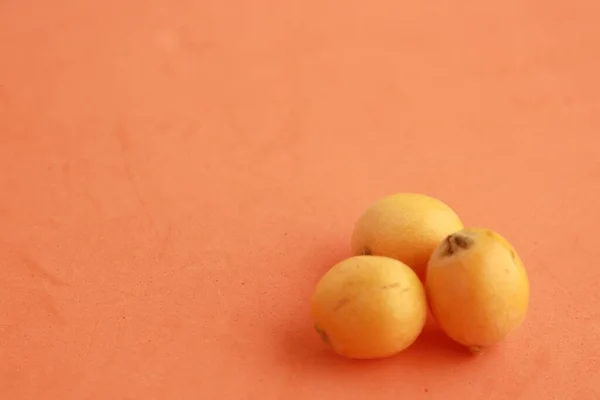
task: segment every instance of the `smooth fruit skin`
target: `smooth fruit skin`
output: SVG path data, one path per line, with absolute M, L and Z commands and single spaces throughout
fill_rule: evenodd
M 436 246 L 450 234 L 464 228 L 459 216 L 447 205 L 438 199 L 426 195 L 413 193 L 399 193 L 382 198 L 370 206 L 359 218 L 355 226 L 351 241 L 351 248 L 354 255 L 367 254 L 385 256 L 396 259 L 408 265 L 423 279 L 428 261 Z
M 407 348 L 417 339 L 425 324 L 427 311 L 427 303 L 423 285 L 412 269 L 399 261 L 390 258 L 374 256 L 356 256 L 347 259 L 332 267 L 320 280 L 317 285 L 311 301 L 311 313 L 317 331 L 325 342 L 329 344 L 337 354 L 354 359 L 377 359 L 391 356 Z
M 426 289 L 432 314 L 440 327 L 449 337 L 466 346 L 476 353 L 501 341 L 524 321 L 528 307 L 530 290 L 528 276 L 521 260 L 512 246 L 506 239 L 494 231 L 483 228 L 468 228 L 451 235 L 435 249 L 429 262 L 426 280 Z

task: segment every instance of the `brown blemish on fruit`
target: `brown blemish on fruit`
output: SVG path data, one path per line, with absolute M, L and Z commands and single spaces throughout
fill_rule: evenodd
M 473 355 L 479 355 L 483 353 L 486 349 L 485 347 L 481 346 L 469 346 L 468 349 Z
M 398 282 L 395 283 L 386 285 L 384 285 L 380 287 L 382 290 L 386 290 L 400 287 L 402 285 Z
M 442 255 L 449 256 L 455 254 L 457 251 L 469 249 L 474 243 L 473 239 L 467 236 L 460 234 L 453 234 L 446 237 L 444 244 L 444 251 Z
M 458 247 L 463 249 L 467 249 L 472 246 L 474 242 L 472 239 L 466 236 L 458 235 L 452 235 L 454 238 L 454 242 Z
M 346 305 L 350 302 L 350 299 L 348 298 L 343 298 L 337 303 L 334 309 L 334 311 L 337 311 Z
M 331 343 L 328 336 L 325 331 L 315 324 L 314 327 L 315 331 L 318 333 L 321 338 L 321 339 L 325 344 L 330 345 Z
M 362 253 L 360 254 L 363 255 L 371 255 L 372 253 L 370 249 L 365 247 Z
M 517 258 L 516 254 L 514 250 L 512 250 L 510 251 L 511 257 L 512 259 L 515 264 L 517 263 Z

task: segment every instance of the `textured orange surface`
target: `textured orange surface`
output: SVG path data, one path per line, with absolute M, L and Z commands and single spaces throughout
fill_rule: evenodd
M 202 399 L 359 399 L 599 399 L 600 312 L 599 223 L 600 165 L 600 2 L 593 0 L 424 1 L 420 2 L 377 1 L 153 0 L 0 0 L 0 398 L 13 400 Z M 487 225 L 509 238 L 523 258 L 531 278 L 531 310 L 524 326 L 502 345 L 477 358 L 467 357 L 431 324 L 413 347 L 395 358 L 372 362 L 349 362 L 330 354 L 312 330 L 308 309 L 313 286 L 328 267 L 349 254 L 349 240 L 355 218 L 377 197 L 399 191 L 422 192 L 439 197 L 456 209 L 467 225 Z

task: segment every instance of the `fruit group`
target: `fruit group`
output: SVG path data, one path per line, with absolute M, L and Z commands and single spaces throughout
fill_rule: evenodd
M 421 282 L 413 270 L 404 264 L 391 258 L 374 256 L 354 256 L 334 265 L 320 280 L 312 297 L 311 312 L 315 324 L 315 328 L 325 342 L 329 344 L 336 353 L 349 358 L 358 359 L 370 359 L 387 357 L 402 351 L 413 343 L 421 332 L 426 321 L 427 305 L 424 289 Z
M 426 266 L 430 256 L 438 244 L 447 236 L 463 228 L 463 224 L 458 216 L 448 205 L 437 199 L 422 194 L 406 193 L 400 193 L 385 197 L 372 204 L 358 220 L 355 226 L 351 241 L 352 254 L 358 255 L 363 254 L 385 256 L 396 259 L 410 266 L 420 277 L 424 278 Z
M 529 283 L 526 271 L 517 253 L 507 240 L 492 230 L 480 228 L 465 229 L 448 236 L 433 252 L 428 265 L 426 280 L 426 289 L 432 314 L 443 331 L 454 340 L 466 346 L 474 352 L 478 352 L 502 340 L 523 322 L 527 311 L 529 299 Z

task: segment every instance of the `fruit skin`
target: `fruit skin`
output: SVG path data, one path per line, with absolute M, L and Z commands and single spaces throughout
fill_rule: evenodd
M 335 265 L 321 278 L 317 285 L 311 301 L 311 313 L 315 324 L 315 328 L 325 343 L 329 344 L 336 353 L 345 357 L 355 359 L 372 359 L 389 357 L 407 348 L 417 339 L 423 328 L 426 320 L 427 306 L 424 287 L 412 269 L 399 261 L 387 257 L 371 256 L 353 256 Z
M 369 207 L 357 220 L 351 240 L 351 248 L 354 255 L 365 254 L 387 256 L 398 260 L 410 266 L 420 278 L 424 280 L 427 263 L 436 246 L 450 234 L 464 228 L 460 218 L 449 206 L 437 199 L 426 195 L 413 193 L 398 193 L 381 198 Z
M 453 234 L 438 246 L 432 255 L 428 265 L 426 281 L 426 290 L 432 315 L 442 330 L 451 338 L 477 353 L 501 341 L 524 321 L 528 308 L 530 289 L 527 273 L 516 251 L 506 239 L 494 231 L 484 228 L 467 228 Z

